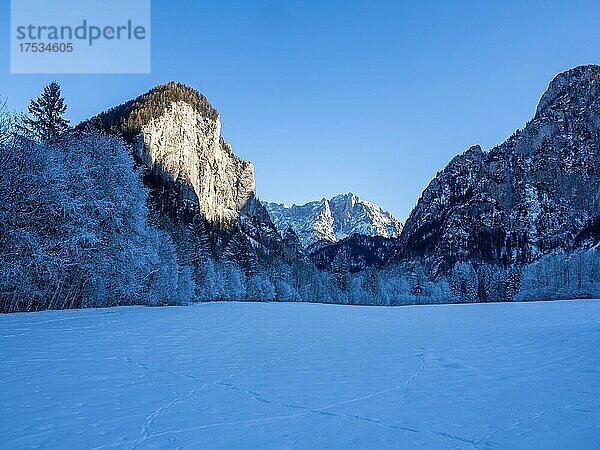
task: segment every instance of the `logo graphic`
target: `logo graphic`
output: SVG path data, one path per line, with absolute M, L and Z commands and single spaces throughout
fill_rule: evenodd
M 11 0 L 11 73 L 71 73 L 76 74 L 91 73 L 150 73 L 150 0 L 54 0 Z

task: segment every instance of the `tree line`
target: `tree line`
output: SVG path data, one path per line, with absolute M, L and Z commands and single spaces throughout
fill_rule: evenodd
M 65 116 L 67 108 L 58 83 L 50 83 L 37 100 L 32 101 L 25 117 L 11 115 L 0 106 L 0 305 L 1 312 L 123 305 L 178 305 L 201 301 L 303 301 L 371 305 L 391 305 L 600 297 L 600 256 L 596 248 L 569 254 L 551 254 L 528 266 L 503 268 L 491 265 L 459 262 L 444 276 L 432 277 L 425 266 L 413 261 L 351 273 L 343 258 L 336 258 L 329 271 L 321 271 L 304 259 L 274 259 L 267 264 L 250 260 L 243 244 L 233 240 L 219 258 L 207 252 L 197 252 L 189 259 L 168 233 L 149 221 L 148 192 L 142 180 L 141 168 L 135 164 L 129 144 L 120 137 L 91 128 L 73 130 Z M 204 235 L 199 233 L 198 246 L 206 245 Z M 284 239 L 295 240 L 291 230 Z

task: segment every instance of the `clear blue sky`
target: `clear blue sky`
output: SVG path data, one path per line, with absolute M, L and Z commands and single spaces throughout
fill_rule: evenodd
M 299 203 L 350 191 L 379 204 L 404 220 L 431 178 L 456 154 L 479 142 L 486 150 L 503 141 L 532 116 L 540 96 L 554 75 L 576 65 L 600 62 L 600 2 L 596 1 L 418 1 L 226 1 L 210 2 L 154 0 L 152 4 L 152 73 L 148 75 L 9 75 L 8 40 L 1 42 L 0 96 L 7 98 L 11 109 L 24 110 L 30 98 L 37 96 L 43 84 L 57 78 L 69 105 L 69 116 L 74 123 L 144 92 L 159 83 L 177 79 L 203 92 L 221 114 L 224 138 L 232 143 L 235 153 L 254 162 L 258 195 L 263 199 L 289 203 Z M 1 0 L 0 24 L 8 37 L 9 1 Z

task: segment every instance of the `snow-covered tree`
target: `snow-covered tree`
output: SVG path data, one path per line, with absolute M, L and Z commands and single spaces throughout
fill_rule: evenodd
M 380 281 L 378 273 L 375 268 L 368 268 L 362 275 L 361 286 L 363 294 L 368 303 L 374 305 L 389 305 L 389 299 L 387 294 Z
M 255 301 L 259 302 L 264 301 L 274 301 L 276 293 L 275 288 L 269 279 L 263 275 L 250 275 L 247 280 L 247 287 L 246 298 L 250 301 Z
M 223 291 L 223 299 L 229 301 L 239 301 L 243 299 L 247 296 L 246 275 L 240 266 L 237 264 L 229 262 L 220 263 L 221 276 Z
M 426 295 L 426 286 L 427 278 L 425 272 L 421 266 L 419 265 L 413 269 L 411 276 L 411 293 L 416 299 L 416 303 L 420 303 L 424 302 L 420 299 Z
M 337 286 L 341 291 L 345 291 L 348 287 L 349 277 L 349 269 L 347 257 L 343 251 L 338 251 L 331 264 L 331 272 L 336 280 Z
M 453 292 L 464 302 L 478 302 L 478 289 L 479 291 L 477 274 L 472 264 L 468 262 L 458 262 L 453 268 L 450 277 L 450 284 Z
M 215 262 L 212 258 L 208 258 L 203 261 L 199 267 L 200 276 L 198 282 L 198 289 L 196 295 L 199 301 L 209 301 L 221 299 L 223 298 L 223 291 L 224 287 L 218 270 Z
M 0 205 L 0 308 L 5 311 L 129 304 L 166 304 L 187 302 L 190 289 L 189 281 L 180 269 L 171 239 L 147 224 L 146 193 L 128 150 L 120 139 L 98 133 L 66 134 L 55 142 L 31 140 L 28 136 L 13 135 L 8 143 L 0 144 L 0 196 L 3 200 Z
M 0 145 L 3 145 L 7 144 L 11 136 L 11 131 L 12 119 L 7 109 L 6 102 L 0 100 Z
M 588 250 L 581 250 L 571 254 L 559 253 L 547 255 L 536 262 L 525 267 L 522 275 L 520 289 L 514 300 L 523 301 L 580 298 L 600 298 L 600 251 L 596 248 Z

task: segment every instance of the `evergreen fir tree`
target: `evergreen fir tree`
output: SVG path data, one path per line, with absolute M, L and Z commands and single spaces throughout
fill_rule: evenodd
M 348 289 L 349 275 L 349 266 L 347 258 L 343 251 L 339 251 L 336 255 L 331 264 L 331 271 L 336 281 L 337 286 L 340 290 L 344 291 Z
M 44 87 L 44 91 L 37 100 L 32 100 L 28 108 L 30 116 L 23 119 L 23 126 L 26 131 L 30 133 L 42 142 L 55 142 L 69 127 L 69 121 L 63 117 L 67 107 L 61 93 L 60 85 L 56 82 L 53 82 Z
M 425 273 L 422 267 L 417 266 L 412 274 L 412 279 L 411 294 L 416 297 L 417 303 L 421 302 L 420 298 L 424 295 L 425 291 L 425 287 L 426 277 Z

